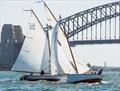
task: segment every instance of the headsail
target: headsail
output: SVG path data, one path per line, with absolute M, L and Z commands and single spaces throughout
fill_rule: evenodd
M 75 70 L 70 63 L 71 57 L 69 53 L 69 49 L 67 43 L 66 37 L 64 36 L 63 31 L 59 30 L 59 22 L 58 22 L 53 30 L 51 46 L 51 68 L 53 69 L 50 70 L 56 72 L 56 74 L 73 74 L 77 72 Z M 52 62 L 53 62 L 55 63 L 52 64 Z M 54 68 L 52 68 L 53 66 Z
M 57 23 L 53 30 L 51 41 L 51 73 L 52 75 L 59 74 L 63 73 L 63 70 L 60 65 L 58 61 L 58 55 L 59 57 L 58 52 L 58 44 L 57 40 L 58 32 L 58 25 Z
M 42 70 L 46 73 L 50 73 L 49 74 L 51 73 L 51 69 L 49 68 L 51 68 L 51 64 L 49 50 L 49 46 L 48 42 L 49 44 L 48 39 L 46 36 L 45 46 L 44 49 L 43 56 L 40 68 L 40 73 Z M 49 36 L 48 35 L 48 37 L 49 37 Z
M 43 69 L 42 67 L 43 67 L 41 63 L 45 60 L 45 61 L 49 61 L 48 50 L 45 49 L 49 46 L 45 45 L 47 46 L 44 45 L 48 43 L 45 41 L 48 41 L 46 37 L 47 37 L 45 33 L 42 28 L 42 26 L 40 26 L 40 22 L 33 11 L 31 11 L 31 13 L 30 20 L 28 24 L 29 24 L 29 31 L 27 31 L 27 33 L 23 46 L 17 59 L 15 64 L 14 65 L 12 69 L 14 71 L 32 72 L 36 72 L 40 73 L 40 71 L 44 69 L 46 66 L 46 69 L 48 69 L 48 64 L 46 64 L 47 66 L 46 65 Z M 46 70 L 47 73 L 49 70 Z M 46 57 L 46 58 L 43 57 L 47 56 Z

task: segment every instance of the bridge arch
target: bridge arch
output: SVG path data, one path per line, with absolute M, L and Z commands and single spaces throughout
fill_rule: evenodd
M 99 6 L 83 11 L 70 16 L 65 18 L 61 20 L 60 21 L 60 25 L 63 29 L 67 35 L 68 37 L 69 38 L 70 38 L 80 32 L 92 26 L 107 20 L 112 20 L 110 19 L 115 18 L 119 16 L 119 22 L 120 20 L 120 1 L 116 1 L 118 2 L 115 2 Z M 120 32 L 119 30 L 119 34 L 120 36 Z

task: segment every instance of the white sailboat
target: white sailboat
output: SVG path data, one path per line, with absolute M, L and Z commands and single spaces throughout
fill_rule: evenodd
M 53 30 L 51 41 L 51 48 L 49 42 L 49 38 L 45 32 L 44 32 L 40 22 L 32 9 L 31 11 L 31 16 L 29 24 L 29 30 L 25 38 L 25 40 L 21 50 L 17 59 L 12 69 L 12 71 L 22 72 L 26 73 L 30 73 L 29 75 L 25 75 L 21 77 L 21 80 L 27 80 L 32 81 L 41 80 L 56 81 L 64 83 L 68 83 L 85 82 L 99 82 L 103 79 L 102 78 L 101 74 L 96 74 L 86 73 L 90 70 L 88 69 L 83 70 L 85 71 L 80 71 L 79 67 L 76 67 L 79 65 L 76 65 L 75 60 L 73 57 L 69 48 L 69 45 L 65 35 L 63 31 L 60 30 L 59 25 L 59 21 L 56 25 Z

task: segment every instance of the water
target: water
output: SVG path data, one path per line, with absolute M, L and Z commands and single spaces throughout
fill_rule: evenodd
M 107 72 L 105 72 L 103 73 L 104 77 L 103 81 L 101 82 L 103 83 L 85 84 L 81 83 L 77 84 L 57 84 L 45 81 L 38 81 L 34 82 L 24 81 L 20 81 L 19 78 L 21 75 L 21 73 L 9 72 L 0 71 L 0 91 L 120 91 L 120 72 L 111 71 Z

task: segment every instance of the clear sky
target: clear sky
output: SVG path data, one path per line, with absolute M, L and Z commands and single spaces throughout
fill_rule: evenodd
M 27 30 L 26 25 L 27 25 L 28 15 L 27 13 L 22 11 L 24 9 L 29 9 L 33 8 L 39 17 L 39 18 L 42 22 L 44 26 L 46 23 L 45 19 L 46 19 L 44 12 L 43 5 L 42 3 L 33 3 L 39 0 L 0 0 L 0 31 L 1 29 L 3 24 L 17 24 L 22 26 L 23 31 L 25 31 Z M 120 49 L 120 45 L 119 44 L 116 44 L 112 45 L 87 45 L 74 47 L 77 52 L 77 54 L 82 62 L 85 63 L 89 62 L 94 65 L 104 65 L 105 60 L 109 66 L 119 66 L 120 68 Z M 119 0 L 45 0 L 49 7 L 58 18 L 59 14 L 61 14 L 62 18 L 63 18 L 73 14 L 90 8 L 101 5 L 112 2 L 117 1 Z

